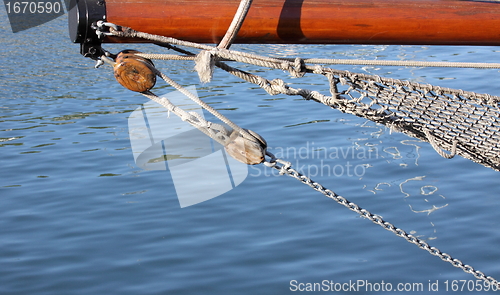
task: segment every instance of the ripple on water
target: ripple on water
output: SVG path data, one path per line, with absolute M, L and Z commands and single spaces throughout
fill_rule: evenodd
M 301 184 L 261 165 L 249 167 L 247 179 L 236 188 L 207 202 L 181 209 L 170 171 L 143 171 L 135 164 L 130 145 L 127 123 L 129 114 L 148 100 L 138 94 L 129 92 L 116 83 L 109 67 L 93 69 L 94 62 L 79 56 L 79 45 L 69 43 L 65 19 L 61 18 L 37 28 L 14 34 L 10 33 L 5 12 L 0 9 L 0 40 L 2 47 L 0 58 L 0 92 L 3 99 L 0 108 L 0 215 L 0 294 L 143 294 L 196 294 L 283 294 L 289 291 L 290 281 L 309 282 L 363 280 L 396 283 L 475 279 L 384 230 Z M 184 86 L 195 85 L 200 97 L 237 123 L 262 135 L 268 142 L 271 151 L 291 162 L 296 168 L 337 193 L 484 272 L 499 277 L 495 261 L 499 259 L 498 200 L 497 173 L 464 159 L 442 160 L 428 144 L 354 116 L 346 115 L 317 103 L 283 95 L 270 96 L 259 88 L 217 70 L 211 83 L 200 85 L 190 62 L 157 63 L 160 68 Z M 494 60 L 499 52 L 492 47 L 268 45 L 235 45 L 234 49 L 282 57 L 303 57 L 471 61 Z M 498 95 L 498 85 L 490 80 L 498 73 L 488 70 L 403 68 L 344 66 L 338 68 Z M 327 80 L 307 74 L 303 79 L 290 79 L 280 71 L 268 71 L 252 66 L 240 66 L 244 70 L 271 78 L 282 78 L 296 86 L 328 93 Z M 128 47 L 159 52 L 160 48 L 134 43 Z M 155 90 L 159 95 L 173 90 L 160 82 Z M 115 52 L 124 48 L 119 44 L 110 44 L 105 47 Z

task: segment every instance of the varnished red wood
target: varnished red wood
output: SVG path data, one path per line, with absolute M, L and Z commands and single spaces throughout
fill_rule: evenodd
M 246 19 L 234 43 L 286 43 L 329 44 L 337 43 L 350 44 L 416 44 L 439 45 L 500 45 L 500 3 L 459 0 L 254 0 Z M 240 0 L 179 0 L 106 0 L 106 9 L 107 21 L 141 31 L 201 43 L 218 43 L 224 35 L 239 5 Z M 108 38 L 105 42 L 117 42 L 118 40 Z

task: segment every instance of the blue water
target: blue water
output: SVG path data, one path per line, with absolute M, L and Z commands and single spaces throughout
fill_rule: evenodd
M 41 26 L 15 34 L 11 32 L 4 9 L 0 9 L 0 166 L 0 294 L 287 294 L 314 284 L 364 282 L 376 289 L 389 282 L 395 290 L 400 283 L 409 290 L 419 284 L 428 292 L 430 282 L 438 293 L 451 292 L 453 280 L 466 280 L 465 291 L 476 281 L 474 277 L 386 231 L 295 180 L 261 166 L 251 167 L 244 182 L 220 197 L 181 209 L 169 171 L 145 171 L 135 165 L 127 125 L 129 114 L 148 100 L 142 96 L 124 89 L 116 82 L 109 67 L 94 69 L 92 61 L 79 55 L 79 46 L 69 42 L 66 16 Z M 367 121 L 297 97 L 269 96 L 262 90 L 217 70 L 212 83 L 200 84 L 190 62 L 156 62 L 159 68 L 183 85 L 194 85 L 200 97 L 242 126 L 257 132 L 267 139 L 271 151 L 330 189 L 479 270 L 500 280 L 500 241 L 498 172 L 458 157 L 448 160 L 442 158 L 427 144 Z M 492 47 L 235 45 L 235 49 L 273 56 L 491 62 L 498 61 L 499 49 Z M 500 94 L 498 70 L 408 68 L 343 66 L 338 68 L 496 95 Z M 270 71 L 248 66 L 241 67 L 269 78 L 283 78 L 297 86 L 328 91 L 324 78 L 308 75 L 300 79 L 291 79 L 280 71 Z M 172 88 L 160 82 L 155 90 L 158 94 L 173 92 Z M 142 51 L 161 52 L 161 48 L 145 45 L 133 45 Z M 389 293 L 360 286 L 356 293 Z M 105 47 L 115 52 L 132 46 L 115 44 Z

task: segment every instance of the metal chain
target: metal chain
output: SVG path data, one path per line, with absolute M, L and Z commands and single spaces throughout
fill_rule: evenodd
M 307 185 L 331 199 L 351 210 L 357 213 L 362 217 L 368 219 L 374 223 L 391 232 L 411 243 L 416 245 L 421 249 L 425 250 L 431 254 L 438 257 L 442 260 L 451 264 L 455 267 L 460 268 L 465 272 L 473 275 L 478 279 L 484 280 L 490 284 L 495 285 L 500 289 L 500 284 L 497 280 L 490 276 L 486 276 L 483 272 L 476 270 L 472 266 L 465 264 L 460 260 L 452 257 L 449 254 L 441 252 L 438 248 L 432 247 L 426 242 L 414 236 L 386 221 L 379 215 L 374 214 L 360 207 L 356 204 L 349 201 L 345 198 L 328 189 L 292 168 L 291 167 L 291 163 L 275 157 L 272 153 L 268 152 L 265 154 L 272 159 L 263 163 L 267 166 L 278 170 L 280 175 L 287 175 L 294 178 Z

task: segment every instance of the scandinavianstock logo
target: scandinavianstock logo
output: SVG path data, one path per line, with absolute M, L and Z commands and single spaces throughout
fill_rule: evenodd
M 13 33 L 15 33 L 29 29 L 38 26 L 55 19 L 65 14 L 65 8 L 67 12 L 71 9 L 70 5 L 75 6 L 75 0 L 70 4 L 70 0 L 28 0 L 4 0 L 4 3 L 11 27 Z
M 308 141 L 299 147 L 293 147 L 268 146 L 267 150 L 274 154 L 277 158 L 281 158 L 291 162 L 293 168 L 302 174 L 311 177 L 355 177 L 360 178 L 364 176 L 369 165 L 365 163 L 370 160 L 379 158 L 379 152 L 377 146 L 351 146 L 331 147 L 323 146 Z M 280 176 L 279 171 L 275 169 L 266 169 L 262 166 L 251 166 L 249 176 L 256 177 L 266 176 L 267 177 L 273 176 L 277 177 Z

